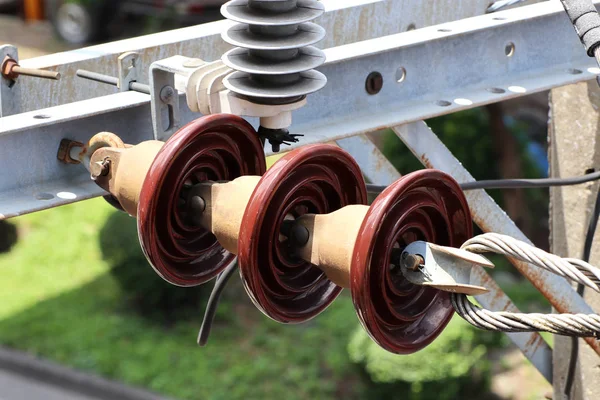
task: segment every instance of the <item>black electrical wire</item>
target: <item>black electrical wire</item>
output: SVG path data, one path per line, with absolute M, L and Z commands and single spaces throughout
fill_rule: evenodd
M 584 244 L 583 255 L 583 260 L 589 263 L 594 238 L 600 216 L 600 187 L 599 187 L 591 219 L 589 223 Z M 571 349 L 569 363 L 566 377 L 564 393 L 567 399 L 571 398 L 571 394 L 573 387 L 578 357 L 579 343 L 578 338 L 574 337 L 571 340 Z M 584 296 L 585 286 L 579 283 L 577 286 L 577 293 L 582 296 Z
M 198 336 L 197 341 L 198 345 L 203 346 L 207 344 L 218 305 L 223 291 L 230 278 L 237 269 L 238 265 L 237 256 L 219 275 L 216 280 L 215 284 L 208 300 L 202 324 Z
M 591 173 L 585 175 L 567 178 L 555 178 L 533 179 L 511 179 L 489 180 L 469 182 L 460 184 L 461 189 L 464 191 L 483 189 L 510 189 L 533 188 L 542 188 L 562 186 L 576 185 L 600 179 L 600 171 Z M 367 184 L 367 192 L 378 194 L 385 190 L 386 186 Z
M 504 189 L 527 188 L 541 188 L 561 186 L 576 185 L 600 179 L 600 171 L 580 176 L 567 178 L 555 178 L 533 179 L 512 179 L 494 180 L 470 182 L 461 184 L 461 188 L 466 191 L 468 190 L 485 189 Z
M 600 188 L 599 188 L 594 207 L 592 217 L 589 224 L 584 245 L 583 260 L 589 263 L 595 233 L 597 229 L 598 220 L 600 216 Z

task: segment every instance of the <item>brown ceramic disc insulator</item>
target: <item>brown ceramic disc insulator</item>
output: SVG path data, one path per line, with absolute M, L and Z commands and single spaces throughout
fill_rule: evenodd
M 187 214 L 184 198 L 187 189 L 201 181 L 228 181 L 244 175 L 262 175 L 266 170 L 263 146 L 253 127 L 240 117 L 224 114 L 217 114 L 203 117 L 184 126 L 167 141 L 158 153 L 151 166 L 142 186 L 137 214 L 139 239 L 146 256 L 157 273 L 170 283 L 180 286 L 195 286 L 206 282 L 214 277 L 236 257 L 221 247 L 211 232 L 192 223 L 191 216 Z
M 278 161 L 262 178 L 255 189 L 246 209 L 242 222 L 238 245 L 240 270 L 245 287 L 256 306 L 265 314 L 276 321 L 284 323 L 300 323 L 312 318 L 324 310 L 339 294 L 341 289 L 327 278 L 322 270 L 294 255 L 287 240 L 279 235 L 284 219 L 295 218 L 305 214 L 326 214 L 352 204 L 367 204 L 366 186 L 359 167 L 348 153 L 332 145 L 309 145 L 291 152 Z
M 440 334 L 452 317 L 453 311 L 449 293 L 409 283 L 403 276 L 399 267 L 390 269 L 392 249 L 404 247 L 414 241 L 421 240 L 445 246 L 459 247 L 472 236 L 472 220 L 464 194 L 454 179 L 441 171 L 428 169 L 404 176 L 381 193 L 373 203 L 363 221 L 353 253 L 351 271 L 351 292 L 356 311 L 363 326 L 375 342 L 388 351 L 400 354 L 410 354 L 427 346 Z

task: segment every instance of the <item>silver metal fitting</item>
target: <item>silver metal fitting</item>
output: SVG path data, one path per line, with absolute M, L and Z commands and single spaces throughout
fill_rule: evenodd
M 455 248 L 441 246 L 421 241 L 417 241 L 408 245 L 404 250 L 400 258 L 401 270 L 406 279 L 415 285 L 430 286 L 448 292 L 472 295 L 478 295 L 489 292 L 487 288 L 471 284 L 471 272 L 474 266 L 493 268 L 494 266 L 488 259 L 478 254 Z

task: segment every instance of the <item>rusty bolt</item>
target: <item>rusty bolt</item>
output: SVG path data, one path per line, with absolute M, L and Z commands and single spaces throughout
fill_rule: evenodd
M 78 160 L 72 159 L 70 156 L 71 149 L 74 147 L 79 147 L 83 149 L 84 144 L 80 142 L 67 139 L 62 139 L 60 143 L 57 155 L 57 159 L 62 162 L 68 164 L 78 164 L 81 162 Z
M 18 63 L 14 59 L 9 56 L 6 56 L 1 65 L 0 70 L 1 73 L 4 78 L 12 80 L 16 80 L 20 75 L 56 80 L 60 80 L 60 73 L 53 71 L 49 71 L 38 69 L 26 68 L 20 67 Z
M 415 255 L 404 252 L 405 253 L 402 253 L 401 259 L 402 267 L 414 271 L 418 270 L 423 264 L 424 266 L 424 259 L 419 255 Z
M 8 56 L 6 56 L 2 63 L 0 70 L 3 77 L 7 79 L 14 80 L 18 77 L 18 74 L 14 71 L 14 67 L 19 65 L 18 64 L 15 60 Z
M 366 92 L 372 95 L 378 94 L 381 90 L 383 86 L 383 77 L 380 72 L 375 71 L 370 73 L 367 77 L 365 85 Z

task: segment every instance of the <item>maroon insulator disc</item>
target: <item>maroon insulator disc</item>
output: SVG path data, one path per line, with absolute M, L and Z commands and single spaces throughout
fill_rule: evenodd
M 414 241 L 421 240 L 445 246 L 459 247 L 472 236 L 472 220 L 465 196 L 456 181 L 448 175 L 438 170 L 426 169 L 406 175 L 384 190 L 371 205 L 354 248 L 351 272 L 351 292 L 356 311 L 363 326 L 374 341 L 388 351 L 399 354 L 408 354 L 416 352 L 429 344 L 440 334 L 452 317 L 453 313 L 449 293 L 426 287 L 413 285 L 404 278 L 399 268 L 390 269 L 392 249 L 404 247 Z
M 228 181 L 244 175 L 262 175 L 266 170 L 263 146 L 254 128 L 242 118 L 227 114 L 216 114 L 202 117 L 184 126 L 166 142 L 155 158 L 145 179 L 140 196 L 137 216 L 139 240 L 148 260 L 158 274 L 172 284 L 185 287 L 194 286 L 207 282 L 224 269 L 236 257 L 221 247 L 212 233 L 192 223 L 183 203 L 185 190 L 202 181 Z
M 294 256 L 287 239 L 280 235 L 282 223 L 287 218 L 297 218 L 305 214 L 328 214 L 350 204 L 367 204 L 366 186 L 360 168 L 349 154 L 334 145 L 307 145 L 289 153 L 273 165 L 262 178 L 255 189 L 244 214 L 239 240 L 239 263 L 245 288 L 256 306 L 265 314 L 276 321 L 284 323 L 298 323 L 306 321 L 323 311 L 339 294 L 341 289 L 327 278 L 323 272 L 312 264 Z

